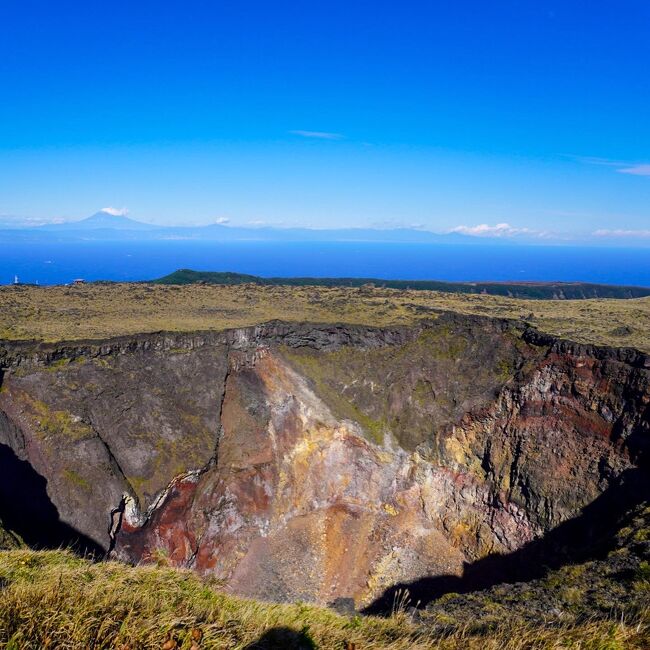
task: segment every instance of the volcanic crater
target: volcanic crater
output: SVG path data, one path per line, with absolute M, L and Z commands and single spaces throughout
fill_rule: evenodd
M 377 328 L 363 326 L 273 322 L 220 332 L 164 333 L 71 343 L 3 342 L 0 346 L 0 520 L 32 546 L 46 548 L 72 544 L 79 550 L 132 563 L 162 562 L 216 577 L 232 593 L 275 601 L 306 601 L 385 612 L 400 588 L 408 588 L 413 598 L 424 602 L 445 594 L 540 576 L 543 569 L 580 558 L 619 524 L 622 514 L 649 497 L 647 463 L 650 440 L 650 357 L 633 349 L 581 345 L 547 335 L 520 321 L 444 314 L 411 327 Z

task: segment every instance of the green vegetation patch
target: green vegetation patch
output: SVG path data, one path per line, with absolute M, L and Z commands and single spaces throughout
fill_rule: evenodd
M 85 478 L 73 470 L 67 469 L 63 473 L 64 478 L 71 483 L 85 490 L 90 492 L 92 488 L 90 482 Z
M 650 296 L 650 288 L 630 286 L 605 285 L 589 283 L 571 282 L 450 282 L 430 280 L 393 280 L 365 278 L 263 277 L 231 272 L 196 271 L 188 269 L 181 269 L 151 282 L 155 284 L 180 285 L 200 283 L 226 285 L 253 284 L 265 286 L 296 286 L 373 288 L 377 287 L 404 290 L 430 290 L 448 293 L 491 295 L 542 300 L 547 299 L 563 299 L 612 298 L 624 299 Z
M 94 435 L 92 429 L 79 418 L 75 416 L 68 411 L 52 409 L 49 405 L 42 401 L 32 397 L 22 390 L 20 400 L 26 404 L 30 412 L 31 417 L 38 431 L 44 436 L 65 437 L 70 440 L 80 440 Z
M 389 431 L 405 449 L 412 450 L 422 443 L 436 441 L 439 432 L 462 416 L 468 404 L 477 405 L 483 397 L 493 399 L 494 391 L 511 378 L 524 353 L 531 354 L 530 350 L 523 351 L 515 342 L 516 335 L 505 336 L 489 327 L 456 328 L 440 320 L 426 324 L 414 339 L 400 346 L 364 349 L 347 346 L 332 352 L 316 351 L 304 348 L 291 349 L 283 348 L 282 353 L 297 370 L 312 381 L 316 392 L 327 404 L 336 417 L 353 419 L 361 425 L 369 440 L 381 444 Z
M 326 403 L 338 419 L 347 419 L 355 421 L 360 425 L 370 441 L 380 445 L 384 442 L 384 434 L 389 430 L 389 425 L 386 419 L 373 417 L 348 398 L 340 388 L 341 374 L 345 377 L 346 371 L 350 369 L 350 362 L 360 355 L 362 359 L 367 355 L 364 351 L 351 348 L 344 348 L 328 354 L 319 353 L 309 350 L 299 350 L 283 347 L 282 353 L 301 373 L 312 381 L 316 392 Z M 354 382 L 354 377 L 351 372 L 347 379 Z

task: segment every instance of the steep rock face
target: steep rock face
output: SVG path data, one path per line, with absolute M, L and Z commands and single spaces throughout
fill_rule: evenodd
M 0 396 L 0 408 L 4 413 L 4 427 L 0 416 L 0 443 L 9 445 L 47 479 L 47 493 L 57 507 L 62 519 L 105 548 L 110 544 L 110 512 L 118 508 L 126 493 L 145 511 L 176 474 L 206 465 L 214 454 L 218 423 L 218 412 L 225 374 L 225 351 L 218 346 L 201 348 L 195 351 L 169 351 L 161 353 L 66 359 L 46 367 L 22 367 L 5 378 Z
M 126 519 L 116 545 L 117 556 L 130 560 L 151 559 L 161 554 L 173 562 L 221 577 L 238 593 L 273 599 L 303 599 L 327 602 L 339 596 L 370 598 L 399 578 L 460 571 L 464 557 L 440 528 L 437 521 L 454 506 L 486 525 L 496 516 L 483 489 L 471 479 L 431 465 L 402 450 L 382 449 L 366 440 L 359 425 L 349 420 L 338 420 L 301 377 L 278 355 L 263 347 L 252 354 L 233 355 L 222 412 L 223 431 L 216 465 L 199 477 L 192 476 L 175 484 L 150 521 L 141 528 Z M 516 536 L 526 538 L 525 523 L 505 507 L 499 515 Z M 467 499 L 459 498 L 459 490 L 466 490 Z
M 227 332 L 153 336 L 71 346 L 6 346 L 0 353 L 6 370 L 0 393 L 0 441 L 47 480 L 46 491 L 63 521 L 120 558 L 131 561 L 162 560 L 221 577 L 232 591 L 257 597 L 325 602 L 351 596 L 359 606 L 369 603 L 390 586 L 428 576 L 461 575 L 467 562 L 520 548 L 576 514 L 614 484 L 622 473 L 633 467 L 649 442 L 650 359 L 632 350 L 608 350 L 556 341 L 518 323 L 445 315 L 423 328 L 386 330 L 358 327 L 271 324 Z
M 0 343 L 0 450 L 11 451 L 12 463 L 27 461 L 47 484 L 45 489 L 29 480 L 0 489 L 0 499 L 14 503 L 13 493 L 24 493 L 25 503 L 47 497 L 63 522 L 89 541 L 107 550 L 111 546 L 114 529 L 125 506 L 145 516 L 174 478 L 206 467 L 215 456 L 220 425 L 219 417 L 230 350 L 254 348 L 259 342 L 276 342 L 327 350 L 343 345 L 362 345 L 369 348 L 401 342 L 413 334 L 407 331 L 329 326 L 291 326 L 280 322 L 218 333 L 140 335 L 105 341 L 68 344 Z
M 559 352 L 552 349 L 541 360 L 504 388 L 493 405 L 473 414 L 466 414 L 444 437 L 442 443 L 446 451 L 445 463 L 457 468 L 481 466 L 480 474 L 507 500 L 525 510 L 538 535 L 572 516 L 606 489 L 626 469 L 634 465 L 642 447 L 647 445 L 650 435 L 648 369 L 633 368 L 614 359 L 597 360 L 592 357 Z
M 532 330 L 520 330 L 502 322 L 482 323 L 474 319 L 440 323 L 399 347 L 365 351 L 346 349 L 324 354 L 304 349 L 284 353 L 306 375 L 333 409 L 356 419 L 381 438 L 387 436 L 402 448 L 415 449 L 419 457 L 433 465 L 473 477 L 480 485 L 488 486 L 495 503 L 508 503 L 524 511 L 533 535 L 539 535 L 572 516 L 610 486 L 625 469 L 636 464 L 640 454 L 650 446 L 650 358 L 625 350 L 607 350 L 552 340 Z M 493 536 L 467 520 L 462 545 L 472 559 L 492 550 Z M 510 541 L 501 534 L 499 541 L 507 548 L 517 547 L 523 540 Z

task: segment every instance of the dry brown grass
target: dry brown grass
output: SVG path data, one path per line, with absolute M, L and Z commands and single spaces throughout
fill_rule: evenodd
M 435 317 L 436 310 L 514 318 L 524 318 L 544 331 L 582 342 L 634 347 L 650 352 L 650 299 L 550 301 L 512 299 L 485 295 L 449 294 L 430 291 L 406 291 L 377 288 L 337 288 L 242 285 L 236 286 L 204 285 L 171 286 L 138 284 L 115 284 L 66 287 L 0 287 L 0 339 L 36 339 L 49 341 L 96 338 L 165 330 L 175 331 L 212 330 L 255 324 L 274 319 L 298 321 L 353 323 L 379 326 L 409 324 L 421 319 Z
M 576 625 L 543 628 L 504 622 L 502 627 L 484 634 L 463 630 L 437 637 L 415 624 L 407 613 L 401 612 L 387 619 L 367 617 L 343 617 L 329 610 L 303 604 L 279 605 L 240 599 L 228 595 L 190 572 L 154 566 L 132 568 L 114 562 L 94 563 L 80 559 L 65 551 L 35 551 L 19 550 L 0 552 L 0 580 L 3 585 L 0 601 L 0 648 L 11 650 L 112 648 L 124 650 L 174 648 L 241 650 L 252 647 L 345 649 L 350 642 L 358 650 L 388 649 L 495 650 L 551 649 L 556 650 L 639 650 L 649 648 L 648 616 L 644 614 L 634 620 L 592 621 Z M 306 645 L 287 642 L 260 646 L 254 645 L 272 629 L 285 628 L 301 638 Z

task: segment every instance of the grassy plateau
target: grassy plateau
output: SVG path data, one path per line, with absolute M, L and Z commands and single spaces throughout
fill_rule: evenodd
M 650 352 L 650 298 L 621 299 L 531 300 L 488 295 L 452 293 L 424 290 L 402 290 L 369 286 L 355 287 L 269 286 L 254 284 L 225 285 L 207 284 L 172 285 L 150 284 L 104 284 L 99 283 L 65 287 L 0 286 L 0 339 L 32 339 L 48 341 L 109 338 L 114 336 L 159 331 L 217 330 L 256 324 L 273 319 L 382 326 L 413 324 L 420 320 L 434 318 L 442 311 L 523 319 L 545 332 L 581 342 L 615 346 L 629 346 Z

